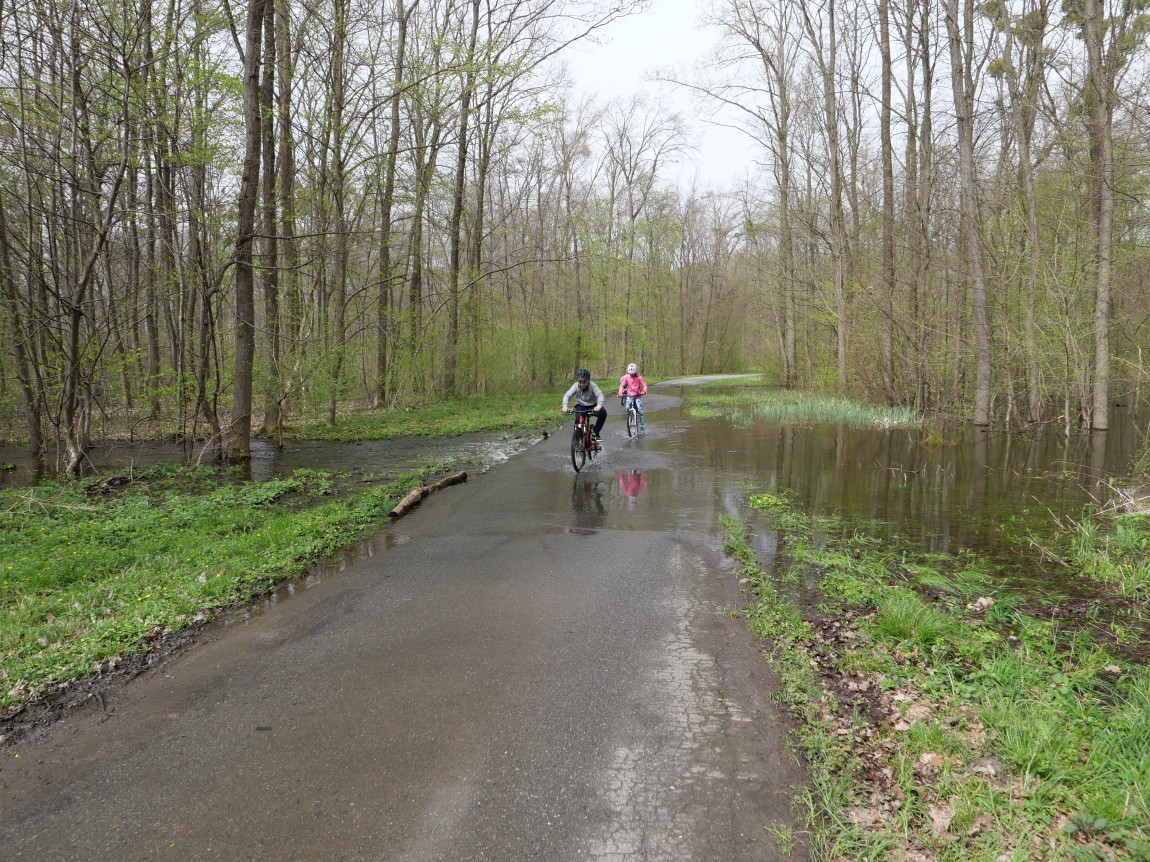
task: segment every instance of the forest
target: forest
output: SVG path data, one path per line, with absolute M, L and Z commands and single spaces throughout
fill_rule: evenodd
M 699 107 L 690 117 L 646 96 L 604 102 L 571 86 L 563 57 L 644 6 L 635 0 L 248 0 L 80 3 L 75 0 L 6 0 L 0 17 L 0 425 L 40 453 L 57 446 L 73 471 L 96 434 L 140 426 L 210 443 L 229 459 L 247 458 L 253 433 L 278 440 L 291 420 L 447 398 L 562 389 L 580 364 L 607 378 L 633 360 L 649 375 L 760 370 L 782 387 L 828 392 L 1011 429 L 1058 421 L 1066 432 L 1107 429 L 1112 405 L 1139 395 L 1150 323 L 1147 191 L 1150 107 L 1146 0 L 902 0 L 712 0 L 697 7 L 712 47 L 705 63 L 674 69 L 674 57 L 653 58 Z M 756 171 L 730 188 L 684 186 L 675 170 L 690 163 L 699 121 L 738 125 L 756 149 Z

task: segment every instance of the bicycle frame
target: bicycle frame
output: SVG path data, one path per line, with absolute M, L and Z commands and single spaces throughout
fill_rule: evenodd
M 623 399 L 625 410 L 625 416 L 628 436 L 631 437 L 638 433 L 640 418 L 639 410 L 637 402 L 641 395 L 625 395 Z
M 578 472 L 588 459 L 593 459 L 596 448 L 593 435 L 593 428 L 590 409 L 576 407 L 571 450 L 571 456 L 574 469 Z

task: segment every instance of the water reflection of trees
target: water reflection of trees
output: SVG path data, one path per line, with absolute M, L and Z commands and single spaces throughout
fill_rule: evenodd
M 815 514 L 840 514 L 876 533 L 899 532 L 920 540 L 927 549 L 944 553 L 970 548 L 1012 553 L 1028 527 L 1050 530 L 1054 516 L 1079 517 L 1083 506 L 1107 492 L 1102 480 L 1129 470 L 1139 442 L 1132 422 L 1114 424 L 1110 432 L 1064 436 L 1054 427 L 1026 435 L 966 429 L 940 431 L 917 429 L 884 430 L 829 426 L 786 426 L 761 421 L 746 429 L 719 421 L 693 424 L 687 433 L 711 438 L 690 440 L 691 451 L 706 452 L 711 466 L 743 476 L 758 488 L 789 492 L 798 505 Z

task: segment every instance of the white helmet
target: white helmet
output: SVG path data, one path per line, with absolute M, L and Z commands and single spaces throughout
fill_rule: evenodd
M 637 374 L 637 365 L 634 363 L 630 363 L 626 368 L 627 373 L 633 375 Z

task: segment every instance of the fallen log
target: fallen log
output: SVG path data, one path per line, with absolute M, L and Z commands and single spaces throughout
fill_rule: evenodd
M 438 491 L 445 487 L 467 481 L 467 474 L 464 470 L 459 472 L 445 477 L 430 487 L 430 491 Z
M 422 486 L 411 491 L 390 511 L 391 518 L 398 518 L 403 516 L 428 495 L 445 487 L 466 481 L 467 475 L 466 471 L 461 472 L 445 477 L 433 485 L 429 486 Z

